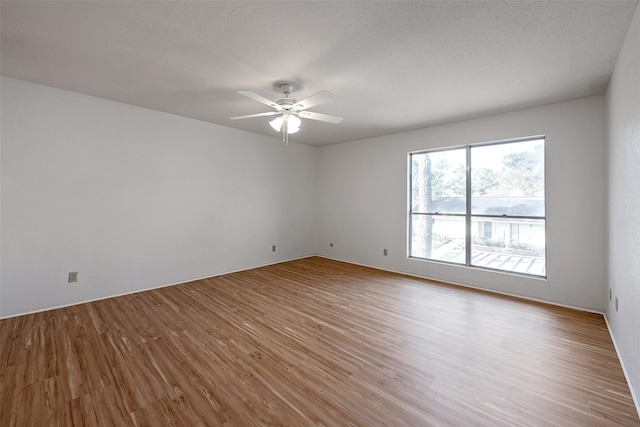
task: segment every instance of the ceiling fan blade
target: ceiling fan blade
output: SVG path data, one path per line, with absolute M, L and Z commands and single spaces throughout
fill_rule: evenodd
M 343 119 L 342 117 L 307 111 L 302 111 L 297 114 L 302 118 L 310 119 L 336 124 L 342 123 Z
M 231 120 L 243 119 L 257 117 L 269 116 L 281 114 L 280 112 L 276 111 L 272 112 L 259 113 L 253 114 L 240 116 L 230 117 Z
M 304 99 L 295 103 L 291 108 L 296 111 L 304 110 L 311 107 L 327 101 L 333 97 L 333 94 L 328 91 L 324 90 L 319 92 Z
M 238 91 L 238 93 L 253 99 L 264 104 L 277 109 L 279 110 L 281 109 L 279 105 L 268 99 L 261 96 L 250 91 Z

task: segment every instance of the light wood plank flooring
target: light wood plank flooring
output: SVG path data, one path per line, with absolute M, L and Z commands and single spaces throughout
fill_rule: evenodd
M 0 321 L 0 426 L 65 425 L 90 426 L 263 426 L 626 426 L 640 426 L 640 422 L 602 316 L 455 287 L 325 259 L 313 257 L 166 288 Z

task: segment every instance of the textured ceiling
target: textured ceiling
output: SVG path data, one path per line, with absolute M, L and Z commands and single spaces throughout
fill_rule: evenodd
M 1 2 L 1 71 L 3 75 L 277 137 L 265 117 L 234 121 L 228 117 L 269 111 L 269 107 L 238 94 L 236 90 L 249 90 L 271 99 L 279 97 L 273 83 L 283 80 L 296 81 L 300 89 L 292 94 L 298 100 L 324 89 L 335 93 L 334 99 L 309 110 L 345 117 L 340 125 L 305 120 L 299 133 L 290 139 L 315 146 L 360 139 L 543 104 L 604 93 L 618 53 L 638 1 L 634 1 L 578 1 L 372 2 L 289 1 L 99 2 Z

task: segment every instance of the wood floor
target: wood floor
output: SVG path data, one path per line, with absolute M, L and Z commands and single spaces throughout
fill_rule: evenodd
M 66 425 L 87 426 L 312 426 L 640 426 L 618 359 L 601 316 L 474 291 L 314 257 L 141 293 L 0 321 L 0 426 Z

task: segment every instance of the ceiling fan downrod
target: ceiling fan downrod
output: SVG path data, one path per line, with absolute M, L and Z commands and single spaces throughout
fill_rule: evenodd
M 279 87 L 284 94 L 286 99 L 290 97 L 288 96 L 292 93 L 293 89 L 293 85 L 289 84 L 281 84 Z

